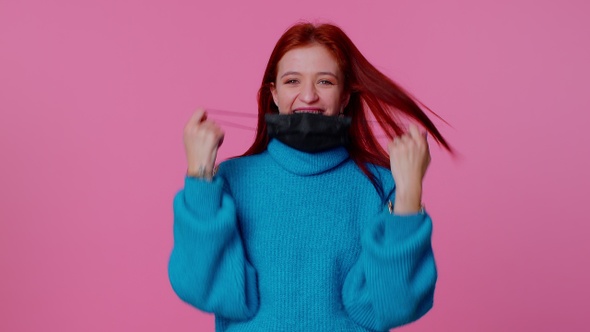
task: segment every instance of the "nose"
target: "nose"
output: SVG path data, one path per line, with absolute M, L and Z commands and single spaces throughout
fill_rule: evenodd
M 301 88 L 301 90 L 299 94 L 299 99 L 304 102 L 308 104 L 310 104 L 318 100 L 319 96 L 318 96 L 315 84 L 311 82 L 305 84 L 303 84 Z

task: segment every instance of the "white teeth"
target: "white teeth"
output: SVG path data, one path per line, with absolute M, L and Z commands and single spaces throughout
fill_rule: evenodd
M 317 114 L 322 112 L 319 110 L 295 110 L 294 113 L 315 113 Z

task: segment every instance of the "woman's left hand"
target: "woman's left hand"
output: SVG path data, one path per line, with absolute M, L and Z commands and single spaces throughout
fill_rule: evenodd
M 390 160 L 391 171 L 396 184 L 396 197 L 394 207 L 394 213 L 406 214 L 418 212 L 421 208 L 422 182 L 431 159 L 427 140 L 426 133 L 422 134 L 415 125 L 410 125 L 408 133 L 394 138 L 388 145 Z

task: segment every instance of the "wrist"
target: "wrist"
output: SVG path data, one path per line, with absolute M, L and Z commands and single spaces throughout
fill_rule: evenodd
M 212 179 L 216 172 L 217 168 L 202 164 L 198 166 L 190 166 L 188 167 L 186 175 L 189 177 L 204 179 L 208 180 L 212 180 Z
M 420 184 L 408 186 L 404 185 L 396 185 L 395 191 L 396 195 L 396 201 L 398 198 L 406 201 L 413 201 L 417 200 L 418 202 L 421 201 L 422 193 L 422 187 L 421 183 Z
M 419 212 L 422 208 L 422 187 L 416 187 L 414 188 L 402 188 L 398 190 L 396 189 L 394 209 L 392 210 L 396 213 L 406 214 Z
M 396 211 L 393 204 L 391 200 L 389 200 L 387 204 L 388 208 L 390 214 L 403 215 L 414 214 L 418 213 L 423 214 L 425 213 L 425 205 L 421 204 L 419 209 L 418 210 L 412 209 L 407 210 L 398 207 Z

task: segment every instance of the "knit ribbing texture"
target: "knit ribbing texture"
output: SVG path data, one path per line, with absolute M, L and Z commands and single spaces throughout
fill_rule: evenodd
M 353 162 L 344 147 L 313 154 L 298 151 L 272 139 L 266 151 L 256 155 L 231 159 L 222 163 L 212 182 L 187 177 L 183 188 L 174 198 L 174 245 L 169 264 L 169 275 L 173 289 L 184 301 L 204 311 L 214 313 L 216 318 L 216 331 L 382 331 L 417 320 L 431 308 L 437 275 L 431 244 L 432 223 L 428 214 L 392 215 L 371 182 Z M 395 204 L 394 182 L 388 169 L 371 165 L 385 192 L 394 192 L 390 198 Z

